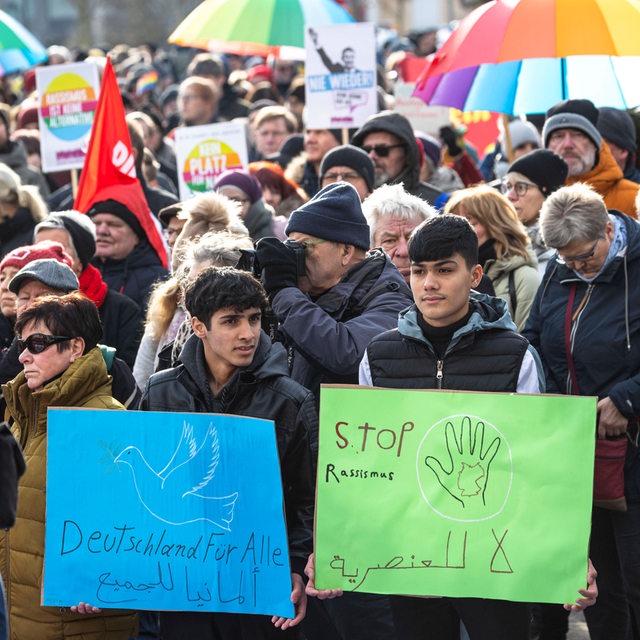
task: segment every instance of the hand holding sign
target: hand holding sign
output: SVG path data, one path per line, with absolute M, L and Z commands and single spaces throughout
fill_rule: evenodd
M 433 456 L 427 456 L 424 464 L 433 471 L 438 481 L 451 497 L 465 507 L 470 501 L 479 496 L 485 505 L 485 494 L 489 473 L 489 468 L 498 451 L 501 442 L 499 437 L 495 437 L 488 447 L 484 449 L 485 426 L 482 421 L 478 421 L 472 431 L 470 417 L 463 417 L 459 439 L 452 422 L 447 422 L 445 430 L 446 445 L 449 458 L 448 470 L 444 469 L 442 462 Z M 468 449 L 465 451 L 465 442 L 468 442 Z

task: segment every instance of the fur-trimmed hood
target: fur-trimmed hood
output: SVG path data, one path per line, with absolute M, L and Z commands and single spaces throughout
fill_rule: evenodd
M 303 152 L 291 159 L 291 160 L 287 165 L 285 171 L 285 176 L 297 184 L 302 186 L 307 157 L 306 152 Z

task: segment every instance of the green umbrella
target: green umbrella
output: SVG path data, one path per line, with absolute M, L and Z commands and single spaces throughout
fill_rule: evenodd
M 278 54 L 281 47 L 304 47 L 304 25 L 322 26 L 354 21 L 352 16 L 332 0 L 205 0 L 184 19 L 169 37 L 169 42 L 179 45 L 246 55 L 259 55 Z

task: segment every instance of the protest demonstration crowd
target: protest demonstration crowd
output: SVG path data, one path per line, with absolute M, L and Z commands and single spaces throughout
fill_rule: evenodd
M 444 122 L 432 133 L 423 132 L 395 108 L 394 83 L 401 83 L 404 63 L 436 51 L 436 29 L 390 38 L 378 49 L 371 73 L 360 48 L 333 42 L 322 29 L 309 30 L 306 66 L 317 65 L 311 90 L 302 64 L 291 60 L 142 45 L 86 51 L 51 45 L 44 64 L 3 79 L 0 88 L 0 363 L 2 422 L 0 433 L 0 640 L 136 638 L 244 640 L 289 637 L 310 640 L 553 640 L 567 637 L 570 612 L 583 612 L 593 640 L 640 640 L 640 225 L 639 113 L 596 105 L 585 97 L 562 100 L 543 113 L 503 120 L 490 150 L 472 148 L 460 123 Z M 321 385 L 357 385 L 377 388 L 597 397 L 597 418 L 584 428 L 595 448 L 594 485 L 583 486 L 589 505 L 582 581 L 566 604 L 461 594 L 350 591 L 315 581 L 314 522 L 317 483 L 343 481 L 338 465 L 318 466 Z M 45 540 L 52 517 L 47 448 L 50 407 L 170 413 L 230 414 L 273 421 L 280 470 L 290 578 L 291 617 L 221 610 L 158 610 L 126 604 L 114 609 L 89 592 L 64 606 L 44 605 Z M 323 128 L 306 118 L 321 91 L 363 91 L 371 77 L 375 103 L 362 123 Z M 116 553 L 162 547 L 123 524 L 121 539 L 95 535 L 77 542 Z M 78 152 L 63 145 L 48 153 L 45 129 L 86 127 L 80 169 L 63 168 Z M 361 453 L 374 444 L 399 456 L 414 426 L 403 424 L 389 445 L 375 429 L 358 433 Z M 236 493 L 203 507 L 219 511 L 213 531 L 224 532 L 242 509 Z M 80 63 L 87 82 L 52 90 L 53 78 Z M 66 498 L 78 515 L 95 500 L 91 485 Z M 344 449 L 356 439 L 346 424 L 322 437 Z M 551 568 L 563 572 L 562 558 L 541 558 L 535 564 L 542 584 Z M 350 478 L 359 481 L 389 470 L 366 465 L 363 457 Z M 351 536 L 350 512 L 333 513 L 333 525 L 343 536 Z M 452 470 L 428 457 L 426 464 L 444 487 Z M 131 447 L 115 457 L 119 467 L 137 470 Z M 59 104 L 73 101 L 93 104 L 94 118 Z M 395 480 L 393 470 L 369 497 L 375 504 Z M 212 431 L 209 480 L 222 457 Z M 168 466 L 156 475 L 166 485 L 177 475 Z M 120 495 L 98 509 L 118 513 Z M 462 455 L 465 425 L 460 437 L 448 431 Z M 86 436 L 79 434 L 72 445 L 82 452 Z M 278 565 L 279 554 L 269 546 L 269 561 Z M 530 431 L 522 437 L 533 443 L 541 436 Z M 545 529 L 540 538 L 552 538 L 561 532 Z M 371 521 L 374 536 L 388 535 Z M 94 72 L 100 91 L 90 92 Z M 196 443 L 186 427 L 181 438 Z

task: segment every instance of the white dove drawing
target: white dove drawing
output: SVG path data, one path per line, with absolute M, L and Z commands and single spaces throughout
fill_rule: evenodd
M 124 463 L 131 468 L 135 488 L 141 503 L 155 518 L 168 524 L 179 525 L 205 520 L 227 531 L 231 530 L 230 525 L 233 519 L 235 503 L 238 497 L 238 492 L 222 497 L 206 496 L 206 490 L 214 475 L 220 459 L 220 450 L 216 428 L 210 424 L 202 444 L 198 448 L 194 434 L 193 426 L 185 421 L 177 448 L 164 468 L 157 472 L 149 465 L 141 451 L 137 447 L 129 446 L 122 450 L 114 460 L 115 464 Z

